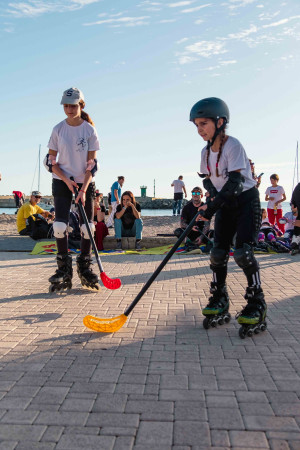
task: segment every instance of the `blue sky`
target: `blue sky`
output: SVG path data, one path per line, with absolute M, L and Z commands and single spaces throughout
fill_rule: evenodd
M 72 86 L 80 88 L 85 95 L 87 111 L 96 123 L 101 145 L 99 159 L 101 168 L 96 177 L 97 187 L 106 194 L 118 175 L 126 175 L 124 187 L 139 195 L 141 185 L 147 185 L 147 195 L 153 196 L 153 182 L 155 178 L 157 197 L 172 197 L 171 182 L 182 173 L 188 191 L 201 182 L 196 173 L 199 169 L 200 152 L 204 144 L 189 120 L 189 112 L 194 103 L 204 97 L 215 96 L 223 98 L 230 108 L 231 118 L 228 133 L 238 138 L 244 146 L 249 157 L 255 162 L 257 173 L 264 172 L 263 181 L 260 189 L 262 201 L 271 173 L 278 173 L 289 199 L 292 191 L 296 145 L 299 138 L 300 0 L 207 0 L 166 1 L 110 0 L 17 0 L 10 2 L 2 1 L 0 8 L 1 92 L 1 171 L 0 195 L 9 194 L 15 189 L 30 193 L 40 144 L 44 156 L 53 126 L 65 118 L 60 103 L 62 92 Z M 51 193 L 51 177 L 42 166 L 40 190 L 45 194 Z M 37 178 L 32 189 L 37 188 Z

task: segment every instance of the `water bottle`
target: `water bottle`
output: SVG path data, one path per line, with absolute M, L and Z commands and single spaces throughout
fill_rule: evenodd
M 274 215 L 277 215 L 277 205 L 274 205 Z

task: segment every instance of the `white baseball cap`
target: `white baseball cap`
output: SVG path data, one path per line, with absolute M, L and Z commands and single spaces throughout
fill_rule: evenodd
M 84 101 L 84 96 L 82 92 L 77 88 L 72 87 L 64 91 L 63 94 L 61 102 L 62 105 L 66 104 L 70 104 L 74 105 L 79 104 L 80 100 Z

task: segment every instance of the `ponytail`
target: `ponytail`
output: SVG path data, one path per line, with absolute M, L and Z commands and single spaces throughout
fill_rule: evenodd
M 225 141 L 225 130 L 223 129 L 220 134 L 220 139 L 221 137 L 219 151 L 218 153 L 216 165 L 216 176 L 219 177 L 219 174 L 218 165 L 222 152 Z
M 227 139 L 225 132 L 226 124 L 226 122 L 224 127 L 219 131 L 220 139 L 220 144 L 217 158 L 216 165 L 216 175 L 217 177 L 221 176 L 219 174 L 218 166 L 220 158 L 222 153 L 223 147 Z M 206 161 L 207 168 L 209 178 L 211 175 L 211 171 L 209 165 L 209 161 L 210 149 L 212 145 L 213 144 L 209 141 L 208 141 L 206 149 L 207 150 Z
M 79 103 L 81 107 L 81 118 L 89 123 L 94 127 L 95 125 L 93 121 L 89 115 L 88 113 L 87 113 L 83 110 L 85 106 L 85 102 L 84 101 L 80 101 L 80 103 Z

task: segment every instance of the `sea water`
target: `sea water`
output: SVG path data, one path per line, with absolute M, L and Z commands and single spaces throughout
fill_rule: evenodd
M 142 216 L 172 216 L 173 214 L 173 210 L 171 209 L 142 209 Z M 7 214 L 15 214 L 16 210 L 15 206 L 14 208 L 0 208 L 0 214 L 4 213 Z M 283 215 L 291 210 L 289 202 L 284 202 L 282 203 Z M 261 207 L 267 209 L 267 202 L 261 202 Z

